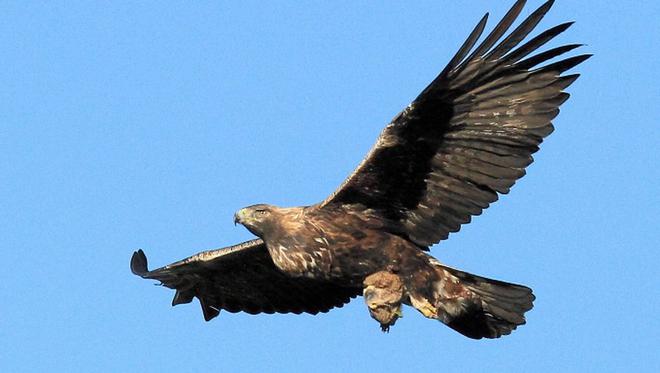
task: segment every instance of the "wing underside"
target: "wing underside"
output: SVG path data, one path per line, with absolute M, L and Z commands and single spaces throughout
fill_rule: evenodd
M 172 305 L 188 303 L 197 297 L 201 305 L 204 317 L 208 321 L 215 317 L 223 309 L 233 313 L 243 311 L 251 314 L 264 313 L 306 313 L 315 314 L 328 311 L 333 308 L 342 306 L 360 293 L 360 289 L 339 286 L 335 284 L 301 277 L 295 278 L 288 276 L 275 267 L 262 240 L 258 239 L 221 249 L 202 252 L 185 259 L 151 271 L 148 270 L 146 256 L 142 250 L 135 252 L 131 260 L 131 271 L 142 278 L 158 280 L 164 286 L 176 290 Z

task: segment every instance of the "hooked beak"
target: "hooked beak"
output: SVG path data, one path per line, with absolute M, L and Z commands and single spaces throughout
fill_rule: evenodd
M 241 209 L 236 212 L 234 216 L 234 224 L 237 225 L 238 223 L 243 224 L 243 222 L 245 218 L 245 213 L 244 209 Z

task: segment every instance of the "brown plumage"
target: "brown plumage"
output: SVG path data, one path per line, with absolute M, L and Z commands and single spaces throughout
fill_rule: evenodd
M 536 54 L 531 54 L 569 27 L 567 23 L 551 28 L 519 46 L 551 7 L 553 1 L 548 1 L 524 20 L 508 35 L 504 36 L 523 8 L 525 1 L 519 0 L 481 43 L 474 47 L 484 29 L 487 17 L 481 20 L 455 56 L 435 80 L 383 130 L 375 145 L 354 172 L 331 196 L 317 204 L 303 207 L 281 208 L 268 205 L 254 205 L 238 211 L 234 219 L 260 238 L 239 245 L 202 253 L 153 271 L 148 271 L 146 258 L 141 250 L 135 253 L 131 262 L 131 271 L 145 278 L 155 279 L 176 291 L 173 304 L 188 303 L 195 297 L 199 298 L 206 321 L 216 316 L 221 311 L 319 313 L 341 306 L 357 295 L 364 294 L 370 314 L 386 330 L 397 321 L 402 304 L 411 305 L 427 317 L 438 320 L 470 338 L 495 338 L 507 334 L 525 322 L 524 313 L 532 308 L 533 295 L 530 288 L 472 275 L 443 265 L 426 253 L 430 246 L 442 240 L 478 215 L 523 176 L 542 140 L 553 131 L 552 120 L 568 97 L 564 91 L 578 76 L 561 74 L 587 59 L 589 55 L 577 56 L 538 66 L 579 46 L 567 45 Z
M 388 332 L 391 327 L 401 315 L 401 307 L 404 295 L 404 286 L 403 281 L 398 274 L 387 271 L 379 271 L 366 277 L 363 283 L 363 295 L 371 316 L 379 322 L 383 331 Z

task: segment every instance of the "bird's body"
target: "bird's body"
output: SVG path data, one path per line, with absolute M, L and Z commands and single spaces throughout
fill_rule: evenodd
M 187 303 L 198 297 L 206 320 L 216 317 L 221 309 L 253 313 L 294 312 L 319 313 L 343 305 L 356 295 L 364 295 L 370 314 L 386 331 L 399 318 L 402 304 L 411 305 L 428 318 L 437 319 L 470 338 L 498 338 L 525 323 L 524 313 L 531 309 L 534 296 L 528 287 L 484 278 L 445 266 L 426 253 L 430 247 L 457 231 L 509 190 L 525 172 L 540 144 L 554 129 L 551 121 L 559 112 L 559 106 L 570 97 L 563 90 L 575 81 L 579 75 L 561 75 L 567 70 L 587 59 L 589 55 L 577 56 L 542 65 L 552 59 L 576 48 L 577 44 L 566 45 L 535 54 L 536 50 L 568 28 L 571 23 L 565 23 L 549 29 L 519 46 L 552 6 L 553 0 L 548 1 L 525 19 L 508 35 L 504 36 L 522 10 L 525 0 L 518 0 L 490 34 L 477 46 L 477 41 L 484 29 L 487 16 L 482 19 L 444 70 L 402 111 L 387 125 L 366 157 L 337 190 L 320 203 L 304 207 L 281 208 L 262 204 L 239 209 L 234 219 L 260 238 L 241 244 L 199 254 L 153 271 L 148 271 L 146 258 L 140 249 L 131 260 L 131 270 L 142 277 L 156 279 L 177 291 L 172 304 Z
M 483 291 L 491 291 L 502 284 L 506 287 L 505 293 L 513 292 L 513 299 L 506 299 L 507 306 L 515 307 L 506 323 L 495 330 L 491 320 L 482 320 L 477 336 L 481 337 L 485 330 L 490 336 L 498 336 L 513 329 L 519 323 L 525 321 L 521 314 L 532 307 L 533 296 L 530 289 L 522 286 L 479 278 L 485 283 L 478 285 L 473 278 L 460 279 L 454 272 L 466 276 L 471 275 L 443 266 L 420 247 L 404 236 L 404 232 L 393 222 L 374 211 L 363 208 L 359 205 L 316 205 L 305 207 L 280 208 L 269 205 L 259 204 L 239 210 L 235 217 L 235 222 L 241 223 L 249 230 L 262 238 L 277 269 L 291 277 L 306 277 L 314 280 L 328 282 L 347 288 L 359 289 L 365 297 L 372 316 L 380 322 L 383 330 L 389 330 L 396 320 L 402 303 L 415 307 L 427 317 L 440 320 L 467 335 L 473 332 L 464 328 L 477 326 L 473 319 L 466 325 L 460 318 L 465 309 L 479 308 L 481 314 L 487 311 L 482 309 L 494 301 L 488 300 L 484 301 L 472 286 L 481 287 Z M 383 308 L 388 305 L 387 316 L 382 316 Z M 391 295 L 398 294 L 398 298 Z
M 316 205 L 304 207 L 282 208 L 265 205 L 258 205 L 241 210 L 237 214 L 237 221 L 245 225 L 249 229 L 263 238 L 274 263 L 280 270 L 293 276 L 304 276 L 321 280 L 340 281 L 348 286 L 360 286 L 363 280 L 370 274 L 395 266 L 408 256 L 421 253 L 418 247 L 399 236 L 388 231 L 388 224 L 376 215 L 352 206 L 343 206 L 321 209 Z M 267 211 L 270 215 L 267 228 L 257 231 L 251 228 L 249 218 L 240 216 L 246 215 L 250 209 L 260 211 Z

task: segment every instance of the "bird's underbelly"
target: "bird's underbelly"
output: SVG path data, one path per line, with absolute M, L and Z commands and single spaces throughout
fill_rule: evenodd
M 269 251 L 275 265 L 282 271 L 294 277 L 304 276 L 304 277 L 343 282 L 353 284 L 359 284 L 370 274 L 382 270 L 395 263 L 397 259 L 390 256 L 387 245 L 392 242 L 383 242 L 379 245 L 366 241 L 358 241 L 347 243 L 328 242 L 328 240 L 318 239 L 313 244 L 301 245 L 289 245 L 281 242 L 268 245 Z

